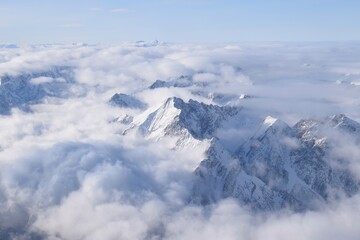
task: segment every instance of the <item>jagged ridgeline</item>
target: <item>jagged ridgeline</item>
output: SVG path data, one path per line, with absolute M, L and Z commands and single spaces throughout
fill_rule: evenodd
M 12 108 L 16 107 L 29 112 L 29 105 L 38 103 L 46 97 L 68 97 L 72 94 L 69 90 L 70 84 L 74 83 L 73 69 L 69 67 L 53 67 L 46 71 L 33 72 L 14 75 L 8 75 L 8 74 L 0 76 L 1 81 L 0 88 L 0 114 L 9 114 Z
M 169 98 L 163 105 L 146 117 L 135 120 L 136 126 L 132 126 L 142 135 L 149 139 L 160 141 L 164 138 L 175 138 L 173 149 L 185 149 L 190 150 L 205 145 L 206 159 L 202 161 L 195 171 L 196 178 L 190 202 L 204 205 L 216 202 L 225 198 L 236 198 L 242 204 L 256 210 L 276 210 L 288 208 L 298 211 L 309 209 L 317 209 L 325 203 L 344 197 L 350 197 L 359 191 L 359 178 L 351 172 L 351 168 L 348 161 L 334 154 L 339 146 L 338 140 L 342 137 L 350 139 L 359 145 L 360 141 L 360 124 L 342 115 L 336 115 L 320 120 L 301 120 L 292 127 L 280 120 L 269 116 L 264 119 L 248 114 L 246 110 L 239 107 L 209 105 L 192 100 L 186 102 L 178 98 Z M 228 147 L 228 140 L 220 132 L 231 131 L 246 132 L 229 140 L 237 143 L 237 147 Z

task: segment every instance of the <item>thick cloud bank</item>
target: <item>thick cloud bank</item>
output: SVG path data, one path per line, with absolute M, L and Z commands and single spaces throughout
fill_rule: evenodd
M 194 204 L 191 198 L 196 169 L 205 157 L 207 142 L 189 141 L 190 148 L 174 148 L 172 139 L 147 138 L 133 130 L 170 97 L 177 97 L 187 101 L 191 99 L 208 104 L 226 105 L 246 109 L 255 120 L 270 115 L 283 120 L 291 126 L 301 119 L 319 118 L 342 113 L 355 120 L 360 121 L 360 49 L 358 44 L 244 44 L 201 46 L 158 43 L 148 44 L 125 43 L 117 46 L 42 45 L 0 49 L 0 185 L 0 239 L 225 239 L 328 239 L 360 239 L 360 196 L 331 201 L 315 211 L 294 212 L 287 209 L 273 212 L 256 212 L 230 198 L 205 206 Z M 336 147 L 332 152 L 335 158 L 344 158 L 356 176 L 360 177 L 359 140 L 351 137 L 340 137 L 332 133 Z M 111 104 L 109 100 L 116 94 L 141 103 L 141 107 Z M 231 130 L 218 133 L 227 140 L 229 149 L 238 147 L 233 137 L 248 134 Z

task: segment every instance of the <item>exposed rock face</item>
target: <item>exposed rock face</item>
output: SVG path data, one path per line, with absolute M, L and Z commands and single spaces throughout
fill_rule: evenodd
M 121 93 L 117 93 L 113 95 L 109 101 L 112 105 L 125 108 L 133 108 L 142 109 L 146 108 L 146 104 L 142 102 L 133 96 Z
M 164 88 L 168 88 L 173 87 L 182 88 L 189 87 L 196 84 L 193 81 L 192 77 L 188 76 L 180 76 L 180 77 L 166 81 L 162 80 L 156 80 L 149 88 L 149 89 Z

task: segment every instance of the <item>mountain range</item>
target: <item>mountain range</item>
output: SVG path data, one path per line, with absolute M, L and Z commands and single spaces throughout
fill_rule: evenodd
M 293 127 L 280 120 L 269 116 L 262 120 L 248 115 L 244 109 L 236 107 L 209 105 L 192 100 L 185 102 L 179 98 L 169 98 L 155 111 L 149 114 L 145 119 L 134 120 L 136 126 L 132 126 L 144 137 L 158 141 L 169 137 L 175 139 L 173 149 L 186 149 L 191 152 L 194 147 L 207 144 L 204 158 L 193 173 L 197 176 L 190 202 L 205 205 L 230 197 L 238 199 L 241 203 L 255 210 L 277 210 L 285 208 L 290 208 L 296 211 L 319 208 L 323 203 L 346 196 L 350 197 L 359 191 L 360 183 L 358 177 L 354 175 L 344 159 L 333 156 L 333 150 L 337 148 L 333 133 L 338 133 L 337 137 L 350 136 L 360 140 L 360 124 L 340 114 L 317 120 L 308 119 L 297 122 Z M 226 144 L 228 140 L 223 138 L 219 133 L 226 129 L 247 132 L 243 136 L 233 140 L 238 142 L 238 147 L 230 149 Z
M 325 203 L 345 196 L 350 197 L 359 191 L 360 183 L 359 179 L 352 171 L 346 160 L 333 153 L 339 146 L 338 140 L 344 137 L 353 139 L 355 144 L 359 144 L 360 136 L 360 124 L 341 114 L 319 119 L 302 119 L 292 126 L 279 119 L 269 116 L 263 117 L 252 114 L 244 107 L 227 104 L 233 100 L 245 99 L 244 94 L 240 96 L 212 93 L 213 104 L 206 104 L 191 99 L 187 102 L 180 98 L 172 97 L 165 100 L 161 106 L 150 108 L 135 96 L 117 92 L 109 101 L 111 105 L 125 109 L 132 108 L 143 110 L 138 116 L 124 115 L 114 121 L 129 126 L 124 135 L 132 131 L 150 141 L 162 143 L 165 141 L 173 143 L 170 147 L 173 151 L 184 150 L 190 152 L 200 148 L 204 153 L 202 159 L 198 159 L 197 168 L 193 170 L 195 177 L 189 203 L 204 205 L 215 203 L 226 198 L 235 198 L 243 205 L 257 211 L 270 211 L 288 208 L 298 211 L 318 208 Z M 16 76 L 2 76 L 0 88 L 0 114 L 10 114 L 11 108 L 17 107 L 28 112 L 30 104 L 40 103 L 45 97 L 68 97 L 73 77 L 69 68 L 55 68 L 50 71 Z M 169 82 L 156 81 L 149 89 L 164 87 L 191 87 L 191 77 L 181 77 Z

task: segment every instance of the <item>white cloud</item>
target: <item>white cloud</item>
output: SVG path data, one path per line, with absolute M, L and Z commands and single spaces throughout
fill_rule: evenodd
M 29 81 L 33 84 L 37 85 L 45 83 L 58 82 L 65 82 L 67 81 L 63 78 L 59 78 L 43 77 L 36 77 L 38 78 L 33 78 Z
M 93 11 L 95 12 L 98 11 L 102 11 L 102 8 L 97 7 L 93 7 L 88 10 Z
M 75 23 L 69 23 L 61 25 L 62 28 L 82 28 L 83 26 L 83 24 Z
M 126 8 L 114 8 L 113 10 L 112 8 L 110 12 L 115 13 L 125 13 L 130 12 L 130 10 Z
M 42 103 L 32 106 L 33 113 L 27 113 L 14 109 L 11 116 L 0 116 L 0 232 L 12 227 L 27 234 L 35 231 L 50 239 L 238 239 L 358 239 L 360 235 L 358 225 L 360 213 L 360 202 L 359 195 L 315 212 L 299 213 L 283 212 L 266 215 L 258 215 L 251 213 L 234 200 L 228 199 L 207 208 L 188 204 L 194 169 L 204 157 L 195 151 L 174 151 L 157 142 L 146 141 L 135 134 L 126 136 L 120 134 L 126 127 L 120 124 L 109 123 L 120 114 L 138 115 L 141 111 L 118 109 L 106 103 L 115 92 L 134 94 L 154 108 L 163 102 L 167 97 L 178 96 L 187 100 L 191 98 L 211 102 L 206 96 L 192 94 L 199 91 L 239 94 L 244 93 L 254 97 L 240 101 L 241 105 L 253 109 L 254 114 L 279 116 L 291 122 L 310 116 L 324 116 L 341 111 L 359 120 L 360 97 L 356 86 L 335 85 L 336 78 L 348 71 L 355 75 L 354 66 L 348 66 L 334 56 L 330 57 L 322 48 L 300 49 L 296 46 L 224 46 L 167 45 L 145 48 L 125 43 L 115 47 L 93 46 L 32 46 L 15 49 L 0 49 L 0 76 L 44 71 L 55 66 L 69 66 L 75 71 L 75 81 L 69 90 L 78 93 L 69 98 L 44 98 Z M 182 75 L 192 75 L 196 83 L 204 83 L 204 87 L 147 89 L 156 79 L 169 80 Z M 352 140 L 346 140 L 334 154 L 347 156 L 356 172 L 360 169 L 357 161 L 358 151 Z M 63 80 L 49 77 L 39 77 L 32 80 L 37 86 Z M 343 50 L 351 59 L 360 56 L 350 48 Z M 296 148 L 296 142 L 286 138 L 286 143 Z M 224 132 L 230 139 L 235 133 Z M 129 10 L 117 9 L 122 13 Z

